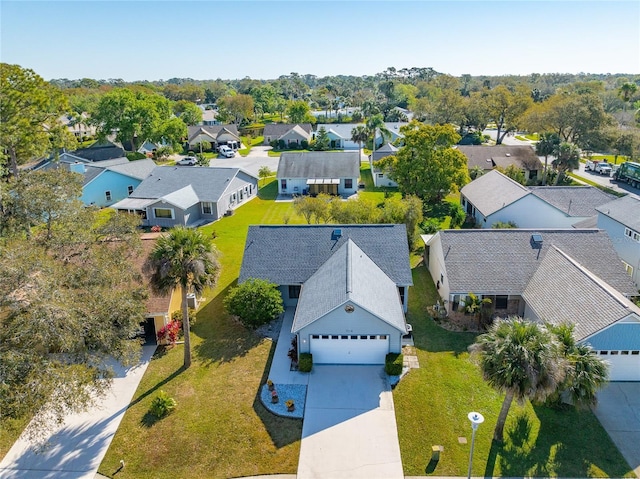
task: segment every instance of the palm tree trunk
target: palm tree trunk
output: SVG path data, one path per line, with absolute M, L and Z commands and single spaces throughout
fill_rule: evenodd
M 512 391 L 507 391 L 498 417 L 496 427 L 494 431 L 494 440 L 501 442 L 503 442 L 503 436 L 504 428 L 506 420 L 514 395 Z
M 183 286 L 181 289 L 182 291 L 182 308 L 183 322 L 184 344 L 184 368 L 186 369 L 190 367 L 191 363 L 190 336 L 190 326 L 188 306 L 187 299 L 187 287 Z
M 544 187 L 546 184 L 547 175 L 548 161 L 548 155 L 545 155 L 545 164 L 543 173 L 542 184 Z

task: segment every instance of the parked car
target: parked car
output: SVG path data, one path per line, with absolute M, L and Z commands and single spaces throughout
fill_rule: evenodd
M 177 165 L 186 166 L 192 166 L 196 164 L 197 162 L 197 158 L 189 156 L 188 156 L 181 159 L 176 163 Z
M 235 152 L 229 147 L 225 145 L 221 145 L 218 149 L 219 153 L 223 156 L 227 158 L 231 158 L 235 156 Z
M 586 164 L 585 165 L 585 171 L 596 171 L 596 168 L 599 162 L 598 160 L 587 160 Z
M 602 161 L 596 165 L 595 170 L 597 172 L 601 175 L 605 175 L 610 176 L 612 172 L 612 169 L 610 164 L 606 162 Z

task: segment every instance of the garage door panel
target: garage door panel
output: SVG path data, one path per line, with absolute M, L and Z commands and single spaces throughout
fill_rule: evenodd
M 640 381 L 640 355 L 636 354 L 622 354 L 621 351 L 616 354 L 610 354 L 606 356 L 599 356 L 602 358 L 607 360 L 610 364 L 610 381 Z
M 386 355 L 389 350 L 389 339 L 388 335 L 342 335 L 338 336 L 334 335 L 314 335 L 311 339 L 310 348 L 313 358 L 314 364 L 384 364 Z

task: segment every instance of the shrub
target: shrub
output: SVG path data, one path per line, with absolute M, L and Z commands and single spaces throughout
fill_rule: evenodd
M 249 328 L 255 328 L 272 320 L 280 314 L 284 312 L 282 297 L 278 289 L 277 285 L 261 279 L 250 278 L 239 286 L 232 288 L 224 300 L 224 306 L 230 314 L 237 316 L 244 325 Z
M 138 152 L 130 152 L 126 153 L 127 160 L 128 158 L 129 160 L 130 161 L 134 161 L 147 158 L 146 157 L 146 155 L 142 153 Z
M 193 327 L 196 323 L 197 318 L 196 311 L 195 309 L 189 307 L 188 311 L 190 326 Z M 172 313 L 171 317 L 173 321 L 179 322 L 180 325 L 183 319 L 182 314 L 182 310 L 177 310 Z
M 159 342 L 161 341 L 168 340 L 171 344 L 175 344 L 179 336 L 181 329 L 181 325 L 179 321 L 172 320 L 169 324 L 165 325 L 157 334 L 157 338 Z
M 307 353 L 301 353 L 299 356 L 298 370 L 301 372 L 311 372 L 313 364 L 312 355 L 313 354 Z
M 168 394 L 161 390 L 154 400 L 152 402 L 149 411 L 152 415 L 158 418 L 162 418 L 171 413 L 177 406 L 177 402 L 172 398 Z
M 403 355 L 398 353 L 390 353 L 386 355 L 385 364 L 385 372 L 389 375 L 395 376 L 399 376 L 402 372 L 403 364 Z
M 425 234 L 435 234 L 440 228 L 440 222 L 435 218 L 430 218 L 425 220 L 421 223 L 420 227 Z
M 450 225 L 451 228 L 457 228 L 463 225 L 466 217 L 466 213 L 463 207 L 459 204 L 451 204 L 450 211 L 451 220 Z
M 309 142 L 306 140 L 301 140 L 300 145 L 301 149 L 308 149 L 309 147 Z

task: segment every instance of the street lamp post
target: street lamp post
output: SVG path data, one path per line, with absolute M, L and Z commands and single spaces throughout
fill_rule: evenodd
M 472 435 L 470 452 L 467 479 L 471 478 L 472 465 L 474 448 L 476 430 L 477 430 L 479 425 L 485 421 L 483 415 L 477 412 L 471 412 L 468 414 L 468 418 L 471 422 L 472 428 Z

